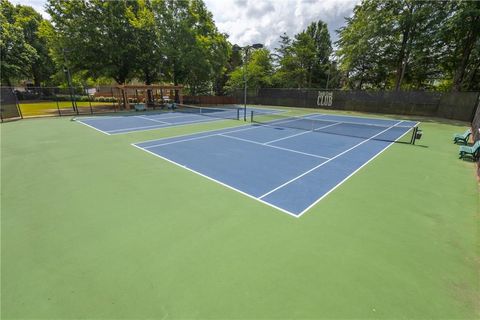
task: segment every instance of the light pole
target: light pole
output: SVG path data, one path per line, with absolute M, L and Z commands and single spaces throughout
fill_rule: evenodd
M 334 59 L 330 65 L 329 63 L 327 78 L 326 86 L 326 90 L 328 90 L 328 88 L 330 77 L 331 71 L 331 67 L 336 65 L 336 61 Z
M 66 55 L 65 53 L 70 51 L 64 48 L 62 50 L 64 60 L 65 68 L 64 70 L 67 75 L 67 80 L 69 88 L 70 95 L 73 109 L 78 115 L 78 110 L 75 103 L 72 85 L 70 70 L 69 71 Z
M 254 49 L 258 49 L 263 48 L 263 45 L 259 43 L 254 43 L 256 44 L 248 45 L 243 47 L 237 46 L 239 45 L 234 45 L 233 49 L 239 51 L 239 50 L 243 50 L 244 51 L 243 68 L 244 91 L 244 121 L 246 121 L 247 117 L 247 70 L 246 66 L 249 50 L 253 48 Z

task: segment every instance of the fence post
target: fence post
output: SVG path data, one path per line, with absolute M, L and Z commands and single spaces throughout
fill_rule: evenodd
M 89 103 L 91 114 L 93 114 L 93 110 L 90 97 L 89 93 L 87 91 L 87 98 Z
M 113 106 L 114 110 L 114 112 L 118 111 L 116 109 L 115 97 L 114 96 L 113 87 L 111 87 L 111 91 L 112 97 L 113 98 L 112 101 Z
M 56 93 L 55 95 L 54 95 L 57 108 L 58 113 L 61 118 L 61 112 L 59 106 L 58 97 Z
M 21 119 L 23 119 L 23 114 L 22 112 L 19 104 L 17 95 L 13 89 L 12 90 L 12 91 L 15 97 L 15 101 L 18 112 L 20 115 Z

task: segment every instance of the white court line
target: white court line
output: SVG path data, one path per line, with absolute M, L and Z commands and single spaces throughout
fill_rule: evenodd
M 173 141 L 160 144 L 157 144 L 144 147 L 142 148 L 150 148 L 173 144 L 183 142 L 195 140 L 203 138 L 211 137 L 216 136 L 223 134 L 222 132 L 218 133 L 206 135 L 198 137 L 195 137 Z M 249 126 L 248 128 L 244 128 L 236 130 L 229 131 L 224 133 L 232 133 L 254 129 L 257 127 L 253 127 Z M 168 139 L 174 139 L 172 138 L 163 138 L 165 139 L 152 140 L 154 141 L 158 141 Z M 221 131 L 225 129 L 217 129 L 215 130 L 211 130 L 214 131 Z M 185 136 L 192 135 L 198 135 L 196 134 L 188 134 Z M 144 143 L 145 141 L 144 142 L 140 142 L 140 143 Z
M 195 140 L 202 138 L 210 137 L 219 135 L 220 134 L 234 133 L 237 132 L 251 130 L 260 128 L 262 126 L 254 126 L 250 124 L 249 123 L 247 128 L 232 130 L 231 130 L 227 132 L 223 132 L 206 135 L 198 137 L 196 137 L 185 139 L 178 140 L 165 143 L 157 144 L 145 147 L 143 148 L 149 148 L 156 147 L 178 143 L 186 141 Z M 157 141 L 174 139 L 171 137 L 167 137 L 169 138 L 165 138 L 153 140 L 150 141 Z M 220 129 L 210 130 L 213 131 L 220 131 L 227 130 L 230 128 L 225 128 L 227 129 Z M 195 134 L 190 134 L 184 135 L 182 136 L 197 135 L 202 133 L 197 133 Z M 138 144 L 148 142 L 146 141 L 136 143 Z M 242 127 L 244 126 L 239 126 Z M 209 131 L 204 131 L 207 132 Z
M 261 199 L 276 191 L 293 182 L 324 165 L 346 153 L 371 140 L 377 136 L 387 131 L 404 121 L 403 120 L 384 130 L 365 140 L 359 143 L 335 156 L 315 167 L 294 178 L 275 188 L 271 190 L 263 195 L 259 197 Z
M 93 117 L 84 117 L 80 115 L 75 116 L 81 118 L 81 120 L 98 120 L 113 119 L 117 119 L 122 118 L 129 117 L 132 115 L 128 116 L 127 115 L 111 116 L 101 116 L 101 115 Z
M 297 136 L 302 135 L 308 133 L 314 132 L 316 130 L 322 129 L 337 125 L 341 124 L 341 122 L 337 122 L 339 123 L 336 123 L 321 127 L 317 128 L 316 128 L 313 130 L 308 130 L 304 132 L 299 133 L 285 137 L 267 142 L 263 144 L 268 144 L 279 141 L 291 138 Z
M 298 218 L 295 214 L 284 209 L 262 200 L 238 189 L 206 175 L 194 170 L 174 161 L 159 155 L 155 153 L 138 146 L 134 144 L 131 145 L 135 147 L 157 157 L 167 161 L 182 168 L 201 176 L 207 179 L 215 182 L 225 187 L 240 193 L 250 198 L 258 201 L 271 207 L 281 211 L 293 217 Z
M 162 119 L 166 119 L 167 120 L 177 118 L 191 117 L 192 115 L 195 116 L 199 116 L 200 114 L 191 113 L 187 113 L 169 112 L 165 112 L 167 113 L 153 114 L 152 113 L 152 117 L 155 116 L 161 115 L 162 116 Z M 163 117 L 165 115 L 172 115 L 174 116 L 164 117 Z
M 217 129 L 213 129 L 202 131 L 198 133 L 188 133 L 175 136 L 168 137 L 157 139 L 144 140 L 144 141 L 132 143 L 136 145 L 138 144 L 141 144 L 149 142 L 154 142 L 164 140 L 168 140 L 186 136 L 190 136 L 199 134 L 211 132 L 220 131 L 242 127 L 248 126 L 247 130 L 248 129 L 250 129 L 251 125 L 252 124 L 243 124 L 245 125 L 241 125 L 230 128 Z
M 370 159 L 358 168 L 332 188 L 300 213 L 297 217 L 300 217 L 319 202 L 332 192 L 342 184 L 355 174 L 365 166 L 377 157 L 393 144 L 407 134 L 410 130 L 407 130 L 406 132 L 389 144 Z M 419 125 L 420 122 L 416 122 L 415 126 Z
M 163 126 L 159 125 L 151 126 L 135 127 L 125 128 L 112 130 L 108 131 L 112 134 L 126 133 L 130 133 L 136 131 L 146 131 L 144 130 L 136 130 L 139 129 L 149 129 L 147 128 L 153 129 L 178 126 L 186 124 L 195 123 L 211 122 L 212 121 L 219 120 L 216 118 L 209 118 L 201 121 L 197 120 L 190 121 L 178 122 L 167 125 L 163 125 Z M 124 132 L 121 131 L 126 131 Z
M 222 131 L 221 133 L 227 133 L 243 131 L 261 128 L 263 126 L 262 125 L 258 123 L 252 124 L 254 123 L 248 123 L 246 124 L 237 126 L 230 128 L 216 129 L 208 130 L 197 133 L 189 133 L 176 136 L 168 137 L 157 139 L 146 140 L 138 142 L 133 143 L 136 144 L 140 144 L 150 142 L 165 140 L 169 140 L 180 137 L 196 135 L 209 132 Z M 242 129 L 223 132 L 224 130 L 228 130 L 238 128 L 242 128 L 244 127 L 247 126 L 247 128 Z M 147 148 L 153 147 L 156 146 L 160 146 L 163 144 L 158 144 L 160 145 L 156 145 L 148 146 Z M 317 114 L 309 114 L 305 116 L 312 116 Z M 182 140 L 177 141 L 182 143 Z M 270 126 L 265 126 L 268 127 Z
M 266 147 L 273 148 L 290 152 L 304 155 L 322 159 L 327 160 L 331 158 L 329 158 L 313 154 L 303 152 L 291 149 L 280 147 L 279 146 L 267 145 L 267 144 L 254 141 L 246 139 L 236 137 L 223 134 L 222 135 L 221 133 L 217 135 L 220 136 L 237 140 L 255 144 L 260 145 Z
M 172 123 L 167 122 L 159 120 L 148 118 L 150 117 L 142 116 L 134 116 L 135 118 L 139 118 L 155 122 L 171 125 Z
M 102 133 L 107 135 L 111 135 L 110 133 L 103 131 L 93 126 L 83 122 L 80 120 L 76 120 L 74 121 L 82 124 L 86 126 L 96 130 Z

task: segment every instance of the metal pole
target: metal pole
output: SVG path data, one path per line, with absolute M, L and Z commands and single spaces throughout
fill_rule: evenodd
M 61 116 L 61 111 L 60 109 L 57 95 L 55 93 L 55 98 L 57 109 L 59 116 Z
M 89 94 L 87 90 L 87 96 L 90 108 L 91 115 L 92 113 L 93 115 L 93 109 L 92 107 L 90 94 Z
M 247 58 L 249 47 L 245 47 L 244 62 L 243 69 L 244 67 L 244 121 L 246 121 L 247 115 L 247 67 L 246 69 Z
M 327 91 L 328 89 L 329 81 L 331 69 L 330 63 L 329 65 L 327 77 L 326 88 Z
M 72 106 L 73 110 L 77 112 L 78 114 L 78 109 L 77 111 L 75 105 L 74 101 L 72 87 L 71 76 L 70 71 L 68 67 L 67 62 L 65 51 L 67 50 L 63 49 L 63 51 L 62 49 L 65 66 L 65 70 L 67 74 L 67 78 L 70 94 Z

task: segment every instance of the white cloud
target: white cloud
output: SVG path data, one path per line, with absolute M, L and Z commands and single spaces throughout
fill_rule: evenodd
M 19 4 L 33 7 L 36 11 L 40 13 L 45 19 L 49 19 L 51 17 L 45 11 L 45 6 L 46 0 L 10 0 L 10 2 L 16 5 Z
M 333 41 L 337 40 L 336 30 L 344 24 L 344 17 L 351 15 L 354 7 L 361 0 L 205 0 L 206 5 L 213 15 L 217 26 L 221 32 L 228 33 L 230 42 L 242 45 L 257 43 L 262 43 L 270 48 L 277 47 L 279 36 L 285 32 L 291 37 L 305 29 L 311 22 L 322 20 L 327 23 Z

